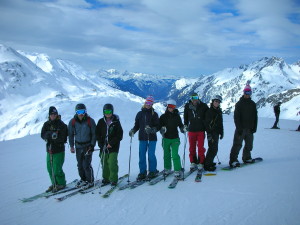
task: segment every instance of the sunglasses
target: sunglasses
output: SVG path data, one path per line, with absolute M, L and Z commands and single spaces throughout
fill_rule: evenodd
M 197 96 L 191 96 L 191 99 L 194 100 L 198 100 L 200 98 Z
M 216 102 L 220 104 L 221 102 L 218 100 L 214 100 L 214 102 Z
M 249 95 L 253 94 L 252 93 L 252 91 L 245 91 L 244 94 Z
M 77 110 L 76 113 L 78 115 L 82 115 L 86 113 L 86 110 L 84 109 L 79 109 L 81 110 Z
M 107 114 L 112 114 L 112 110 L 108 109 L 105 109 L 104 112 L 104 114 L 109 115 Z
M 176 107 L 176 105 L 170 104 L 168 104 L 167 107 L 170 108 L 175 109 Z

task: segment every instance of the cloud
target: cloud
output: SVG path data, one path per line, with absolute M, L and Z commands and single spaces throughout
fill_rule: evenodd
M 300 32 L 299 12 L 300 7 L 298 2 L 290 0 L 255 0 L 251 1 L 243 0 L 205 0 L 201 1 L 195 0 L 184 1 L 180 0 L 105 0 L 101 1 L 91 0 L 56 0 L 43 1 L 31 0 L 1 0 L 0 5 L 0 41 L 25 51 L 42 51 L 53 57 L 69 59 L 82 65 L 87 69 L 112 68 L 148 73 L 190 75 L 197 75 L 211 73 L 224 68 L 236 66 L 256 60 L 263 56 L 279 56 L 289 60 L 299 60 Z

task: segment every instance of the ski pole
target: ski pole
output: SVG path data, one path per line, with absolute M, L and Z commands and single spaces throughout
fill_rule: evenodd
M 129 162 L 128 177 L 127 183 L 128 182 L 129 183 L 130 182 L 129 178 L 130 176 L 131 162 L 131 155 L 132 141 L 132 136 L 130 139 L 130 147 Z
M 185 172 L 185 155 L 186 149 L 187 139 L 186 132 L 184 133 L 185 139 L 184 146 L 183 161 L 183 166 Z M 184 175 L 184 171 L 183 173 L 183 182 L 185 178 Z
M 217 157 L 218 163 L 220 166 L 221 162 L 219 160 L 218 155 L 216 155 Z
M 102 161 L 101 165 L 102 169 L 102 176 L 105 168 L 105 164 L 106 150 L 107 146 L 105 145 L 104 144 L 102 155 L 101 153 L 102 157 L 102 160 L 100 156 L 100 161 Z M 101 188 L 102 186 L 100 182 L 99 194 L 101 194 Z M 103 182 L 103 177 L 102 180 Z

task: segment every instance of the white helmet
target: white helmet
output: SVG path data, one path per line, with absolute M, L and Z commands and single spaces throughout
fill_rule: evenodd
M 167 105 L 175 105 L 176 107 L 176 101 L 172 99 L 170 99 L 167 101 Z
M 218 101 L 222 102 L 222 97 L 219 95 L 215 95 L 213 99 L 212 100 L 212 101 L 216 100 L 220 100 Z

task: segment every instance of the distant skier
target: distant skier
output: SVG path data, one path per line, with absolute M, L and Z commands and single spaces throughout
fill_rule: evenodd
M 100 150 L 100 154 L 99 155 L 101 160 L 102 166 L 102 175 L 103 179 L 101 183 L 106 184 L 110 183 L 112 186 L 116 186 L 118 181 L 118 154 L 120 146 L 120 143 L 123 137 L 123 130 L 118 115 L 114 114 L 114 108 L 112 104 L 105 104 L 103 108 L 103 118 L 99 119 L 96 128 L 96 136 Z
M 178 132 L 178 126 L 182 133 L 185 133 L 186 131 L 182 122 L 178 109 L 176 109 L 176 101 L 171 99 L 167 101 L 167 108 L 164 114 L 160 118 L 160 132 L 163 137 L 162 144 L 164 152 L 164 164 L 165 174 L 170 173 L 172 167 L 171 158 L 173 161 L 174 169 L 175 173 L 174 174 L 176 178 L 181 179 L 183 178 L 183 174 L 182 170 L 180 157 L 178 153 L 179 146 L 180 144 L 180 140 Z
M 198 170 L 202 170 L 205 159 L 205 153 L 206 149 L 204 148 L 205 132 L 205 126 L 204 124 L 205 114 L 208 109 L 208 106 L 200 100 L 197 93 L 193 93 L 188 103 L 185 104 L 184 111 L 184 125 L 188 131 L 189 145 L 190 145 L 189 150 L 189 156 L 191 165 L 190 168 L 195 170 L 198 166 Z M 198 155 L 196 152 L 196 147 L 198 147 Z
M 92 155 L 96 141 L 95 131 L 96 125 L 94 120 L 87 114 L 87 110 L 85 104 L 80 103 L 75 106 L 75 115 L 70 121 L 68 125 L 68 129 L 70 149 L 71 153 L 75 153 L 76 148 L 76 154 L 77 164 L 79 175 L 81 179 L 75 186 L 78 187 L 88 188 L 94 185 L 94 176 L 93 169 L 91 164 L 92 160 Z
M 257 129 L 258 116 L 257 115 L 256 103 L 251 100 L 252 90 L 249 84 L 247 84 L 243 91 L 244 95 L 240 99 L 235 105 L 234 118 L 235 125 L 236 127 L 234 135 L 233 145 L 231 149 L 229 165 L 232 167 L 239 167 L 240 165 L 238 159 L 238 155 L 241 148 L 243 140 L 245 141 L 245 145 L 243 151 L 242 159 L 244 163 L 253 163 L 254 161 L 251 156 L 251 152 L 253 148 L 253 144 L 254 134 Z
M 63 171 L 63 167 L 65 156 L 65 144 L 67 140 L 67 133 L 68 133 L 66 124 L 60 119 L 57 110 L 53 105 L 49 109 L 49 115 L 48 120 L 43 125 L 41 132 L 41 138 L 47 142 L 46 146 L 47 154 L 47 168 L 51 181 L 52 185 L 45 192 L 55 192 L 65 188 L 66 184 L 65 174 Z
M 158 172 L 157 167 L 157 161 L 155 153 L 157 138 L 156 132 L 158 131 L 159 125 L 159 121 L 158 114 L 154 111 L 153 107 L 154 100 L 153 96 L 148 96 L 141 110 L 137 114 L 135 118 L 135 122 L 134 127 L 130 131 L 128 136 L 133 137 L 136 132 L 139 131 L 139 166 L 140 172 L 138 175 L 137 180 L 143 180 L 147 178 L 147 167 L 146 154 L 148 150 L 149 171 L 148 178 L 151 179 L 157 176 Z
M 278 102 L 274 107 L 274 111 L 275 117 L 276 119 L 274 124 L 272 128 L 270 129 L 280 129 L 278 126 L 279 119 L 280 113 L 280 107 L 282 103 L 280 102 Z
M 222 103 L 222 97 L 218 95 L 216 95 L 212 100 L 210 108 L 207 111 L 205 117 L 205 123 L 207 134 L 208 145 L 209 147 L 206 156 L 204 164 L 204 169 L 207 171 L 215 171 L 216 169 L 216 165 L 213 161 L 218 151 L 218 146 L 219 138 L 223 139 L 224 134 L 223 123 L 223 119 L 222 112 L 220 106 L 221 101 Z
M 300 126 L 299 124 L 297 131 L 300 131 Z M 300 116 L 300 111 L 296 114 Z

